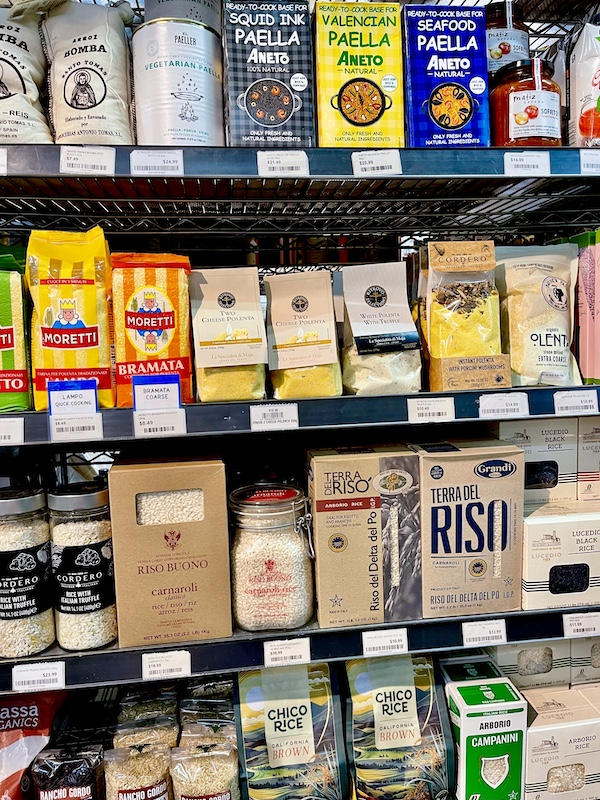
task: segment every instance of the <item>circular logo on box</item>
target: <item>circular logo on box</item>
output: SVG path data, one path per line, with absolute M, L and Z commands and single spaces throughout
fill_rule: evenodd
M 330 549 L 334 552 L 341 552 L 346 549 L 348 545 L 348 541 L 346 537 L 342 534 L 334 534 L 329 538 L 328 545 Z
M 294 297 L 291 304 L 294 311 L 299 313 L 303 313 L 307 311 L 309 304 L 308 299 L 304 296 L 299 295 Z
M 542 281 L 541 290 L 542 294 L 548 305 L 557 310 L 566 313 L 569 294 L 566 281 L 556 277 L 548 276 Z
M 430 475 L 434 480 L 438 480 L 442 478 L 444 474 L 444 471 L 442 467 L 438 465 L 436 465 L 432 467 L 430 471 Z
M 222 308 L 229 309 L 234 307 L 236 303 L 236 299 L 234 295 L 230 292 L 223 292 L 218 296 L 217 301 Z
M 385 289 L 378 285 L 373 285 L 366 290 L 364 296 L 365 302 L 370 306 L 374 308 L 382 308 L 387 302 L 388 297 Z
M 484 576 L 487 571 L 487 566 L 486 562 L 480 559 L 472 561 L 469 565 L 469 573 L 474 577 L 480 577 Z
M 290 86 L 296 91 L 303 91 L 307 88 L 308 84 L 308 80 L 306 76 L 302 73 L 296 73 L 291 76 L 290 82 Z

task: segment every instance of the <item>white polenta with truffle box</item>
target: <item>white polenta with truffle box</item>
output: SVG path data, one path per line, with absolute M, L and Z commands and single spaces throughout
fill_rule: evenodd
M 151 463 L 120 463 L 112 467 L 109 473 L 110 502 L 112 523 L 119 636 L 120 646 L 176 643 L 229 636 L 232 632 L 228 532 L 226 506 L 225 468 L 221 460 Z
M 421 506 L 423 613 L 424 618 L 489 613 L 500 613 L 520 609 L 520 592 L 522 555 L 524 452 L 519 448 L 496 440 L 475 442 L 467 441 L 417 445 L 410 445 L 419 454 Z

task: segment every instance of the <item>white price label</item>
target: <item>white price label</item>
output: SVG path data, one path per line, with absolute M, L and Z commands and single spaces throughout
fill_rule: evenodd
M 364 657 L 371 657 L 392 655 L 408 653 L 409 649 L 408 642 L 408 635 L 406 627 L 397 629 L 381 631 L 366 631 L 362 632 L 362 645 Z
M 596 612 L 563 614 L 563 634 L 565 638 L 571 638 L 595 636 L 600 634 L 600 613 Z
M 281 403 L 283 404 L 250 405 L 250 424 L 252 432 L 261 431 L 293 429 L 299 429 L 298 405 L 295 403 Z
M 506 392 L 481 395 L 479 399 L 479 418 L 496 418 L 525 417 L 529 416 L 529 406 L 528 395 L 524 392 Z
M 152 176 L 184 176 L 184 163 L 183 150 L 179 149 L 173 150 L 135 150 L 130 153 L 130 169 L 131 175 L 151 177 Z
M 467 647 L 506 644 L 507 640 L 506 623 L 504 619 L 498 619 L 494 620 L 488 620 L 464 622 L 462 624 L 463 646 Z
M 12 667 L 12 690 L 16 692 L 22 692 L 65 689 L 65 661 L 51 661 L 46 662 L 19 664 Z
M 504 152 L 504 174 L 508 176 L 528 176 L 532 175 L 545 176 L 551 176 L 550 153 L 543 151 L 523 151 L 519 152 Z
M 302 150 L 296 151 L 282 151 L 278 152 L 270 151 L 257 151 L 257 162 L 258 176 L 263 177 L 309 177 L 310 173 L 309 162 L 307 153 Z
M 402 175 L 402 167 L 400 153 L 398 149 L 391 149 L 387 150 L 378 150 L 354 152 L 351 155 L 353 174 L 355 176 L 375 176 L 398 175 Z
M 556 414 L 598 414 L 599 412 L 597 391 L 594 389 L 584 389 L 586 390 L 564 391 L 556 391 L 554 394 L 554 409 Z
M 8 153 L 7 148 L 0 148 L 0 176 L 8 176 Z
M 580 173 L 583 175 L 596 175 L 600 174 L 600 150 L 591 148 L 580 149 Z
M 180 408 L 176 409 L 149 412 L 143 411 L 133 411 L 134 434 L 135 438 L 155 437 L 166 436 L 183 436 L 187 434 L 187 426 L 185 409 Z
M 49 388 L 48 394 L 49 400 L 49 411 L 51 416 L 61 417 L 83 416 L 96 414 L 98 408 L 97 403 L 97 393 L 95 381 L 86 382 L 59 382 L 50 385 L 59 387 L 60 383 L 70 388 Z M 91 388 L 83 388 L 82 384 L 94 384 Z
M 134 407 L 136 411 L 153 412 L 157 410 L 179 409 L 181 405 L 180 398 L 180 380 L 178 375 L 166 375 L 162 379 L 158 376 L 133 376 L 132 383 L 134 395 Z
M 102 414 L 98 412 L 94 412 L 93 414 L 49 416 L 49 433 L 51 442 L 88 441 L 97 441 L 103 439 L 103 423 Z
M 180 678 L 191 676 L 191 653 L 187 650 L 175 650 L 173 651 L 150 653 L 142 653 L 142 680 L 152 680 Z
M 310 637 L 288 640 L 280 640 L 264 642 L 264 663 L 265 667 L 271 667 L 309 663 L 311 660 Z
M 455 409 L 454 398 L 450 397 L 426 398 L 407 398 L 408 421 L 412 423 L 424 422 L 451 421 L 455 420 Z
M 116 149 L 112 147 L 87 147 L 67 146 L 63 145 L 60 149 L 60 161 L 59 170 L 61 174 L 97 174 L 109 176 L 115 176 Z
M 0 446 L 12 446 L 23 445 L 25 441 L 24 434 L 24 417 L 8 417 L 4 419 L 0 418 Z

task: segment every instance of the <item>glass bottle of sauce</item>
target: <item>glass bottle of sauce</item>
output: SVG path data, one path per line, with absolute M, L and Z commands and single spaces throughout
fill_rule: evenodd
M 530 57 L 529 46 L 529 35 L 528 30 L 523 21 L 523 9 L 517 0 L 500 0 L 500 2 L 493 2 L 486 6 L 487 54 L 487 64 L 490 77 L 506 64 Z

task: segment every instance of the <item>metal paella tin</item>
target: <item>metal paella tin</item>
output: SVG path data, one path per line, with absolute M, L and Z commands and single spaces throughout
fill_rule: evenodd
M 199 22 L 212 29 L 215 33 L 219 34 L 221 30 L 221 0 L 146 0 L 144 8 L 145 21 L 147 22 L 162 18 L 169 18 L 184 19 Z
M 133 66 L 137 136 L 138 145 L 153 145 L 223 146 L 224 132 L 222 86 L 222 58 L 220 38 L 206 26 L 197 22 L 180 19 L 159 19 L 141 25 L 135 32 L 133 38 Z

